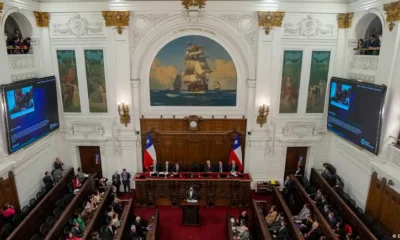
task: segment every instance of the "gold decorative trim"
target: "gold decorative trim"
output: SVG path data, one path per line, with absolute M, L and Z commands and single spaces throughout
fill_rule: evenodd
M 189 10 L 189 8 L 194 7 L 198 7 L 198 9 L 201 9 L 205 7 L 206 3 L 207 0 L 180 0 L 182 1 L 182 5 L 183 5 L 185 9 Z
M 395 22 L 400 20 L 400 1 L 396 1 L 398 2 L 393 2 L 386 4 L 384 4 L 384 10 L 386 13 L 386 20 L 389 24 L 388 26 L 390 31 L 392 31 L 395 25 L 394 21 Z
M 106 26 L 109 27 L 113 26 L 117 27 L 117 32 L 120 34 L 122 34 L 122 30 L 124 26 L 129 26 L 129 22 L 130 12 L 128 11 L 102 11 L 102 15 L 104 18 Z
M 40 12 L 34 11 L 34 14 L 36 19 L 36 23 L 38 27 L 49 27 L 49 13 L 47 12 Z
M 342 14 L 338 14 L 337 18 L 338 24 L 338 28 L 350 28 L 352 24 L 352 21 L 353 13 L 340 13 Z
M 271 11 L 265 12 L 258 11 L 259 22 L 259 26 L 260 26 L 264 27 L 265 33 L 268 35 L 273 27 L 281 27 L 282 25 L 283 19 L 285 15 L 285 12 L 279 12 L 281 11 L 273 12 L 269 12 Z
M 3 3 L 1 1 L 0 3 L 0 19 L 1 21 L 3 7 Z

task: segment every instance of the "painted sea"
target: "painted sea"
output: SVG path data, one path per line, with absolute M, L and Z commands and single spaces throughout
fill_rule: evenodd
M 209 90 L 204 92 L 196 93 L 185 91 L 163 90 L 150 90 L 151 106 L 236 106 L 236 90 L 221 90 L 217 91 L 213 90 Z

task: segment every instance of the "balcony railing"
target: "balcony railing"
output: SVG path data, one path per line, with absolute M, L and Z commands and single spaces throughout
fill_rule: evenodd
M 10 54 L 9 56 L 8 54 L 9 64 L 9 71 L 11 75 L 11 77 L 13 81 L 26 79 L 37 77 L 39 68 L 35 54 Z
M 349 73 L 349 77 L 353 79 L 368 81 L 374 81 L 375 79 L 378 66 L 379 55 L 353 55 L 352 58 L 350 65 Z

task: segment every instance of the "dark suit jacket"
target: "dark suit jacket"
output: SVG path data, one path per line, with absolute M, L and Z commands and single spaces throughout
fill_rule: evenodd
M 232 172 L 232 171 L 237 172 L 239 171 L 239 169 L 238 165 L 235 165 L 233 170 L 233 165 L 229 165 L 229 171 Z
M 174 165 L 173 170 L 173 172 L 179 172 L 181 170 L 180 167 L 180 165 L 178 169 L 177 170 L 176 165 Z
M 216 172 L 221 172 L 221 168 L 222 168 L 222 172 L 226 172 L 226 167 L 224 165 L 220 166 L 218 165 L 220 164 L 218 164 L 215 169 Z
M 126 180 L 127 178 L 126 182 L 129 182 L 131 177 L 131 174 L 128 172 L 126 172 Z M 124 183 L 123 173 L 121 173 L 121 179 Z
M 62 167 L 63 163 L 60 163 L 56 161 L 55 163 L 54 161 L 54 168 L 57 169 L 61 169 L 62 171 Z
M 137 223 L 135 220 L 135 223 L 134 223 L 136 227 L 137 234 L 142 237 L 144 237 L 144 233 L 147 231 L 145 225 L 144 227 L 141 223 Z
M 129 231 L 127 234 L 127 240 L 135 240 L 139 238 L 139 234 L 136 232 Z
M 112 205 L 113 208 L 116 213 L 118 213 L 119 216 L 121 216 L 123 210 L 120 204 L 115 204 L 117 203 L 113 202 Z
M 305 238 L 305 239 L 310 240 L 319 240 L 320 236 L 320 232 L 319 229 L 315 229 L 306 237 Z
M 327 220 L 329 224 L 331 227 L 332 228 L 334 229 L 336 227 L 336 223 L 337 223 L 336 219 L 334 217 L 331 219 L 328 218 Z
M 112 176 L 112 184 L 116 185 L 120 185 L 121 184 L 120 175 L 120 174 L 115 175 L 114 173 Z
M 50 184 L 48 185 L 53 185 L 53 181 L 50 176 L 45 176 L 43 179 L 44 184 L 46 185 Z
M 165 163 L 161 166 L 163 166 L 162 169 L 162 171 L 167 172 L 172 172 L 172 168 L 173 168 L 172 164 L 168 164 L 168 168 L 167 170 L 167 165 Z
M 101 234 L 101 240 L 113 240 L 114 236 L 114 231 L 107 226 L 104 226 L 104 229 L 102 233 Z
M 375 39 L 371 41 L 370 40 L 369 47 L 371 47 L 375 48 L 380 47 L 379 40 Z
M 79 228 L 80 229 L 76 229 L 74 226 L 71 230 L 71 233 L 74 235 L 72 236 L 78 237 L 82 237 L 83 235 L 83 231 Z
M 245 220 L 247 226 L 249 223 L 249 219 L 248 215 L 244 215 L 246 216 L 244 218 L 241 214 L 238 218 L 238 224 L 240 224 L 242 220 Z
M 275 239 L 278 239 L 283 240 L 286 235 L 288 235 L 288 230 L 287 226 L 283 227 L 282 229 L 282 227 L 278 229 L 277 234 L 277 238 Z
M 197 197 L 196 190 L 193 190 L 192 197 L 191 199 L 190 196 L 190 190 L 187 190 L 186 197 L 186 199 L 191 200 L 197 200 Z
M 204 172 L 213 172 L 213 167 L 211 163 L 209 167 L 207 164 L 204 166 Z

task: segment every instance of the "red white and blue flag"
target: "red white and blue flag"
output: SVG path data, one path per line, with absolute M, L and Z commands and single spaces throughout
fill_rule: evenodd
M 150 133 L 148 133 L 146 144 L 146 149 L 144 155 L 144 164 L 145 168 L 149 171 L 151 171 L 151 166 L 156 166 L 157 161 L 155 148 L 154 147 Z
M 239 172 L 242 172 L 243 168 L 242 161 L 242 152 L 241 145 L 240 136 L 241 135 L 237 134 L 233 147 L 230 154 L 229 162 L 230 166 L 234 160 L 236 164 L 238 167 Z

